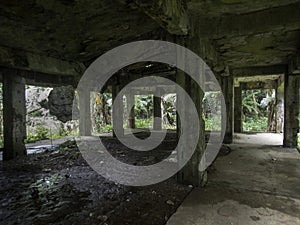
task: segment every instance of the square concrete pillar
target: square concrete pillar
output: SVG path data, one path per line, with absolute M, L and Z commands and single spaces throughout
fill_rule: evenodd
M 4 137 L 4 145 L 3 160 L 8 160 L 13 159 L 17 157 L 26 155 L 26 150 L 24 140 L 26 137 L 26 116 L 25 93 L 25 81 L 22 77 L 15 75 L 3 75 L 3 115 Z
M 78 90 L 79 104 L 79 132 L 80 136 L 91 136 L 91 121 L 90 102 L 90 92 L 87 90 Z
M 242 86 L 240 83 L 240 86 L 234 88 L 234 132 L 241 133 L 242 131 Z
M 135 103 L 135 95 L 131 93 L 126 95 L 127 108 L 128 122 L 128 127 L 132 129 L 136 128 L 135 127 L 135 107 L 134 109 Z M 134 107 L 132 107 L 130 109 L 130 105 Z
M 177 177 L 177 182 L 188 185 L 192 185 L 196 187 L 200 187 L 206 184 L 207 180 L 207 172 L 199 170 L 201 162 L 201 159 L 204 153 L 205 147 L 205 131 L 204 122 L 202 116 L 202 100 L 204 96 L 203 92 L 195 81 L 193 81 L 181 71 L 177 71 L 176 82 L 189 94 L 195 105 L 198 113 L 200 129 L 198 143 L 194 152 L 191 158 L 185 166 L 178 172 Z M 181 135 L 181 125 L 187 120 L 189 120 L 188 110 L 185 112 L 184 110 L 182 117 L 177 116 L 177 134 L 179 138 Z M 180 166 L 182 160 L 185 155 L 185 148 L 188 148 L 190 146 L 190 142 L 187 138 L 187 140 L 183 140 L 183 149 L 178 149 L 177 156 L 178 162 Z M 189 108 L 187 102 L 183 96 L 177 96 L 177 107 L 184 108 L 182 109 Z M 194 137 L 188 137 L 190 139 Z
M 275 109 L 276 115 L 276 133 L 283 133 L 284 121 L 284 81 L 282 84 L 279 80 L 276 89 L 276 111 Z
M 234 102 L 233 93 L 234 89 L 233 84 L 233 77 L 231 76 L 227 76 L 225 77 L 221 77 L 221 86 L 225 100 L 226 110 L 227 114 L 227 118 L 221 118 L 226 120 L 226 128 L 222 127 L 223 131 L 225 128 L 225 133 L 224 142 L 225 144 L 229 144 L 232 143 L 233 139 L 233 115 L 234 113 L 233 108 Z
M 297 145 L 297 134 L 299 131 L 299 123 L 298 119 L 299 111 L 299 76 L 294 75 L 290 75 L 286 73 L 285 75 L 284 92 L 284 134 L 283 145 L 286 147 L 296 147 Z
M 161 97 L 159 97 L 153 96 L 153 117 L 156 118 L 162 118 L 161 107 Z M 156 130 L 162 130 L 162 123 L 161 119 L 160 121 L 154 119 L 153 122 L 153 129 Z
M 124 113 L 123 98 L 117 99 L 119 98 L 116 98 L 121 89 L 122 88 L 118 85 L 114 85 L 113 87 L 112 85 L 112 95 L 113 105 L 116 105 L 117 107 L 113 109 L 112 115 L 113 123 L 113 136 L 116 137 L 116 135 L 115 130 L 118 129 L 119 130 L 121 135 L 123 136 L 124 134 L 123 121 L 124 117 Z

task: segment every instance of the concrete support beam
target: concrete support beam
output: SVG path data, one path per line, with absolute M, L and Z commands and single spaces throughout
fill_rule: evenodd
M 132 129 L 136 128 L 135 127 L 135 107 L 134 109 L 135 103 L 135 95 L 131 93 L 127 95 L 126 94 L 127 106 L 128 123 L 128 127 Z M 134 107 L 130 108 L 129 107 L 130 105 Z
M 69 75 L 76 76 L 80 77 L 85 69 L 84 65 L 80 63 L 73 63 L 65 61 L 51 57 L 33 54 L 28 52 L 21 51 L 0 46 L 0 66 L 11 68 L 37 72 L 56 75 Z
M 115 105 L 117 106 L 114 111 L 114 108 L 112 113 L 113 131 L 113 136 L 116 137 L 116 130 L 120 131 L 120 135 L 124 135 L 123 121 L 124 115 L 123 99 L 120 99 L 116 98 L 121 89 L 120 85 L 116 85 L 112 86 L 112 95 L 113 105 Z
M 90 104 L 90 91 L 78 90 L 79 104 L 79 132 L 80 136 L 90 136 L 91 134 L 91 123 Z
M 24 140 L 26 137 L 26 117 L 25 94 L 25 80 L 19 76 L 9 75 L 5 75 L 3 78 L 3 115 L 4 137 L 4 145 L 3 160 L 8 160 L 13 159 L 17 157 L 26 155 L 26 150 Z
M 0 66 L 0 79 L 2 82 L 4 74 L 16 74 L 24 78 L 27 85 L 41 86 L 44 87 L 55 87 L 63 85 L 61 84 L 67 85 L 71 85 L 74 87 L 76 87 L 79 80 L 79 77 L 71 75 L 56 75 L 44 73 L 39 73 L 41 72 L 23 70 L 19 69 L 15 69 L 3 67 Z
M 126 75 L 119 76 L 117 77 L 113 77 L 113 78 L 108 80 L 107 85 L 113 85 L 117 83 L 119 83 L 125 86 L 133 81 L 142 78 L 146 76 L 156 76 L 163 77 L 175 82 L 176 73 L 173 68 L 172 70 L 168 69 L 170 70 L 164 71 L 165 70 L 151 72 L 151 71 L 144 72 L 142 71 L 138 73 L 131 72 L 131 70 L 128 71 Z M 154 82 L 153 81 L 153 86 L 155 86 L 158 84 Z M 151 84 L 152 83 L 147 84 L 150 86 Z
M 297 134 L 299 131 L 299 123 L 298 119 L 299 111 L 299 76 L 293 76 L 286 73 L 285 76 L 284 97 L 284 134 L 283 145 L 286 147 L 296 147 L 297 145 Z
M 153 117 L 156 118 L 160 118 L 160 119 L 162 118 L 161 107 L 161 97 L 159 97 L 153 96 L 153 115 L 154 113 Z M 154 119 L 153 122 L 153 129 L 156 130 L 162 130 L 162 121 L 160 120 L 161 121 Z
M 231 69 L 231 74 L 235 77 L 256 76 L 254 75 L 270 75 L 281 74 L 285 73 L 287 68 L 286 65 L 274 65 L 270 66 L 261 66 L 249 67 L 235 68 Z
M 225 131 L 224 143 L 228 144 L 232 143 L 233 139 L 233 113 L 234 115 L 233 107 L 234 103 L 233 92 L 234 91 L 233 78 L 232 76 L 228 76 L 226 77 L 222 77 L 220 78 L 221 84 L 221 86 L 225 100 L 227 114 L 227 118 L 221 118 L 226 120 L 226 128 L 221 128 L 226 130 Z
M 158 86 L 136 87 L 138 86 L 132 87 L 132 88 L 130 92 L 135 95 L 151 95 L 158 90 L 157 89 L 158 87 L 161 91 L 162 96 L 164 92 L 165 94 L 174 93 L 176 92 L 176 90 L 175 86 L 162 86 L 158 85 Z
M 275 80 L 270 80 L 266 81 L 256 81 L 248 82 L 244 83 L 244 88 L 242 89 L 246 90 L 263 89 L 275 89 L 277 84 L 277 81 Z
M 240 85 L 239 87 L 235 87 L 234 90 L 234 132 L 241 133 L 242 131 L 242 86 Z

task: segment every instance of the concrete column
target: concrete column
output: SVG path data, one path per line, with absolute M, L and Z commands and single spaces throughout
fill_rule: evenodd
M 127 106 L 128 122 L 128 126 L 129 128 L 134 129 L 135 127 L 135 111 L 134 107 L 135 101 L 135 95 L 133 94 L 128 94 L 127 96 L 126 94 Z M 131 108 L 129 108 L 129 105 L 134 106 Z
M 290 75 L 286 73 L 285 75 L 284 92 L 284 134 L 283 145 L 286 147 L 296 147 L 297 145 L 297 135 L 299 128 L 299 123 L 298 119 L 299 111 L 299 80 L 297 76 L 295 75 Z
M 123 103 L 123 99 L 118 99 L 116 98 L 121 89 L 122 88 L 118 85 L 114 85 L 113 87 L 112 85 L 112 96 L 113 104 L 116 104 L 118 107 L 112 112 L 113 126 L 113 136 L 116 137 L 116 135 L 115 130 L 117 129 L 120 131 L 121 135 L 124 135 L 123 121 L 124 111 Z
M 276 133 L 281 133 L 283 132 L 284 118 L 284 83 L 281 83 L 279 80 L 277 85 L 276 92 Z
M 26 155 L 26 150 L 24 140 L 26 137 L 26 116 L 25 93 L 25 79 L 18 76 L 9 75 L 5 75 L 3 78 L 3 115 L 4 137 L 4 145 L 3 160 L 8 160 L 13 159 L 17 157 Z
M 239 85 L 241 86 L 234 88 L 234 132 L 241 133 L 242 131 L 242 84 Z
M 161 97 L 159 97 L 153 96 L 153 115 L 154 113 L 153 117 L 156 118 L 156 117 L 158 118 L 162 118 L 161 107 Z M 156 130 L 162 130 L 162 121 L 153 120 L 153 129 Z
M 178 70 L 177 74 L 176 81 L 180 86 L 186 90 L 186 91 L 191 97 L 197 109 L 199 118 L 200 130 L 199 136 L 198 143 L 195 150 L 193 155 L 189 161 L 182 170 L 178 172 L 177 177 L 178 182 L 181 183 L 198 187 L 205 185 L 207 181 L 207 171 L 201 172 L 200 173 L 199 168 L 201 161 L 202 155 L 204 154 L 205 144 L 205 133 L 204 122 L 202 118 L 202 100 L 204 96 L 202 91 L 199 86 L 182 72 Z M 188 113 L 184 113 L 183 117 L 177 118 L 177 134 L 180 138 L 181 126 L 185 121 L 189 119 Z M 177 96 L 177 107 L 186 108 L 186 102 L 183 96 Z M 177 158 L 178 158 L 179 165 L 185 153 L 185 149 L 178 149 Z M 189 144 L 189 140 L 183 140 L 183 145 L 188 147 L 190 143 Z M 192 136 L 188 139 L 193 138 Z
M 177 71 L 176 78 L 176 83 L 184 89 L 185 89 L 186 85 L 185 76 L 183 72 L 181 71 Z M 179 140 L 181 133 L 181 125 L 183 118 L 180 118 L 178 113 L 176 111 L 176 123 L 177 139 Z M 184 106 L 185 99 L 181 96 L 177 95 L 176 98 L 176 107 L 178 108 Z M 183 116 L 184 118 L 184 115 Z
M 226 119 L 226 128 L 221 128 L 226 130 L 225 131 L 224 143 L 228 144 L 232 143 L 233 139 L 233 106 L 234 102 L 233 95 L 233 78 L 232 76 L 229 76 L 225 77 L 221 77 L 221 85 L 223 93 L 225 100 L 227 114 L 227 118 L 223 118 L 221 119 Z
M 90 92 L 86 90 L 87 91 L 82 90 L 78 90 L 79 104 L 79 132 L 80 136 L 91 136 L 91 122 L 90 103 Z

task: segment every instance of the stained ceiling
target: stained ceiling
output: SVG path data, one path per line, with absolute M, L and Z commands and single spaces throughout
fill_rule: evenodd
M 290 59 L 298 53 L 300 45 L 300 0 L 256 0 L 252 1 L 244 0 L 220 0 L 216 1 L 208 0 L 156 0 L 152 1 L 144 0 L 52 0 L 49 1 L 37 0 L 20 1 L 16 0 L 0 0 L 0 65 L 12 67 L 17 64 L 23 64 L 25 68 L 27 63 L 13 61 L 23 60 L 23 54 L 31 54 L 48 57 L 68 62 L 83 63 L 87 65 L 94 59 L 112 48 L 135 40 L 150 39 L 163 39 L 167 35 L 174 35 L 187 36 L 196 31 L 201 38 L 209 40 L 213 45 L 220 59 L 230 68 L 257 67 L 264 66 L 287 65 Z M 11 56 L 12 60 L 4 60 Z

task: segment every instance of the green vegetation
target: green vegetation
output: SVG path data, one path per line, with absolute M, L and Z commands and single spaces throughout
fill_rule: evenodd
M 111 124 L 108 124 L 104 126 L 99 128 L 98 132 L 101 133 L 107 133 L 112 132 L 113 128 Z
M 267 131 L 268 119 L 267 117 L 256 118 L 250 117 L 251 118 L 246 118 L 243 122 L 243 131 L 247 131 L 245 132 L 252 131 L 265 132 Z
M 33 143 L 37 141 L 48 139 L 49 134 L 49 130 L 45 127 L 45 123 L 40 123 L 36 125 L 36 129 L 34 130 L 28 130 L 27 133 L 27 138 L 25 139 L 25 143 Z
M 221 117 L 213 118 L 210 116 L 208 116 L 208 117 L 204 119 L 205 123 L 205 130 L 217 131 L 221 130 Z
M 152 128 L 153 126 L 153 117 L 144 119 L 140 118 L 137 118 L 135 121 L 136 128 Z
M 68 136 L 76 136 L 78 132 L 76 131 L 78 130 L 69 131 L 65 129 L 64 128 L 63 123 L 55 133 L 52 133 L 51 129 L 47 128 L 45 123 L 40 123 L 38 124 L 37 124 L 34 130 L 30 129 L 27 132 L 27 138 L 25 139 L 25 143 L 35 143 L 33 142 L 49 139 L 53 139 L 60 138 Z
M 270 122 L 268 118 L 270 116 L 269 112 L 272 106 L 274 90 L 247 90 L 242 92 L 242 109 L 243 131 L 253 131 L 264 132 L 270 129 L 269 124 Z M 105 133 L 112 132 L 112 95 L 108 93 L 103 94 L 95 93 L 91 96 L 92 108 L 92 123 L 94 131 L 101 133 Z M 153 128 L 153 95 L 135 95 L 135 122 L 136 128 Z M 67 136 L 76 136 L 78 133 L 78 128 L 73 130 L 65 129 L 63 123 L 61 123 L 60 127 L 53 132 L 45 123 L 40 123 L 35 125 L 34 129 L 27 130 L 27 136 L 26 143 L 30 143 L 42 140 L 59 138 Z M 203 105 L 204 109 L 203 114 L 203 118 L 205 122 L 205 130 L 221 130 L 221 118 L 212 118 L 211 113 L 221 113 L 220 94 L 217 92 L 210 92 L 205 94 Z M 176 95 L 172 94 L 162 96 L 162 105 L 163 127 L 165 129 L 176 129 L 176 111 L 175 107 L 176 103 Z M 124 127 L 128 127 L 126 103 L 126 96 L 123 100 L 124 106 Z M 42 112 L 40 109 L 29 112 L 32 117 L 42 117 Z M 3 141 L 2 126 L 0 132 L 0 146 L 3 146 Z M 0 116 L 2 111 L 2 107 L 1 94 L 0 97 Z M 298 134 L 298 144 L 300 147 L 300 134 Z
M 242 107 L 243 131 L 255 131 L 262 132 L 273 131 L 275 128 L 271 126 L 272 120 L 271 118 L 275 118 L 276 117 L 270 113 L 275 111 L 273 110 L 275 99 L 273 98 L 274 90 L 244 90 L 242 93 Z
M 29 115 L 33 117 L 42 117 L 43 115 L 41 110 L 39 109 L 37 110 L 35 110 L 31 112 L 28 112 L 28 116 Z
M 149 118 L 152 116 L 153 112 L 153 97 L 151 94 L 150 96 L 146 95 L 136 95 L 135 98 L 135 115 L 137 119 L 144 119 Z
M 92 118 L 93 128 L 95 132 L 102 133 L 112 132 L 112 107 L 111 94 L 100 94 L 94 93 L 91 99 L 93 107 L 92 108 Z M 135 95 L 134 109 L 135 117 L 135 122 L 136 128 L 153 128 L 153 95 Z M 163 119 L 163 127 L 166 129 L 176 129 L 176 111 L 175 109 L 176 95 L 169 94 L 162 97 Z M 124 110 L 124 117 L 123 126 L 128 129 L 128 123 L 127 119 L 129 118 L 127 107 L 127 101 L 126 97 L 123 98 Z
M 273 130 L 275 126 L 271 126 L 272 122 L 272 118 L 274 118 L 274 105 L 275 99 L 273 98 L 274 90 L 245 90 L 242 94 L 242 111 L 243 131 L 250 131 L 264 132 Z M 205 130 L 221 130 L 221 117 L 212 119 L 211 113 L 215 114 L 221 112 L 221 106 L 218 92 L 211 92 L 205 93 L 204 102 L 204 110 Z

